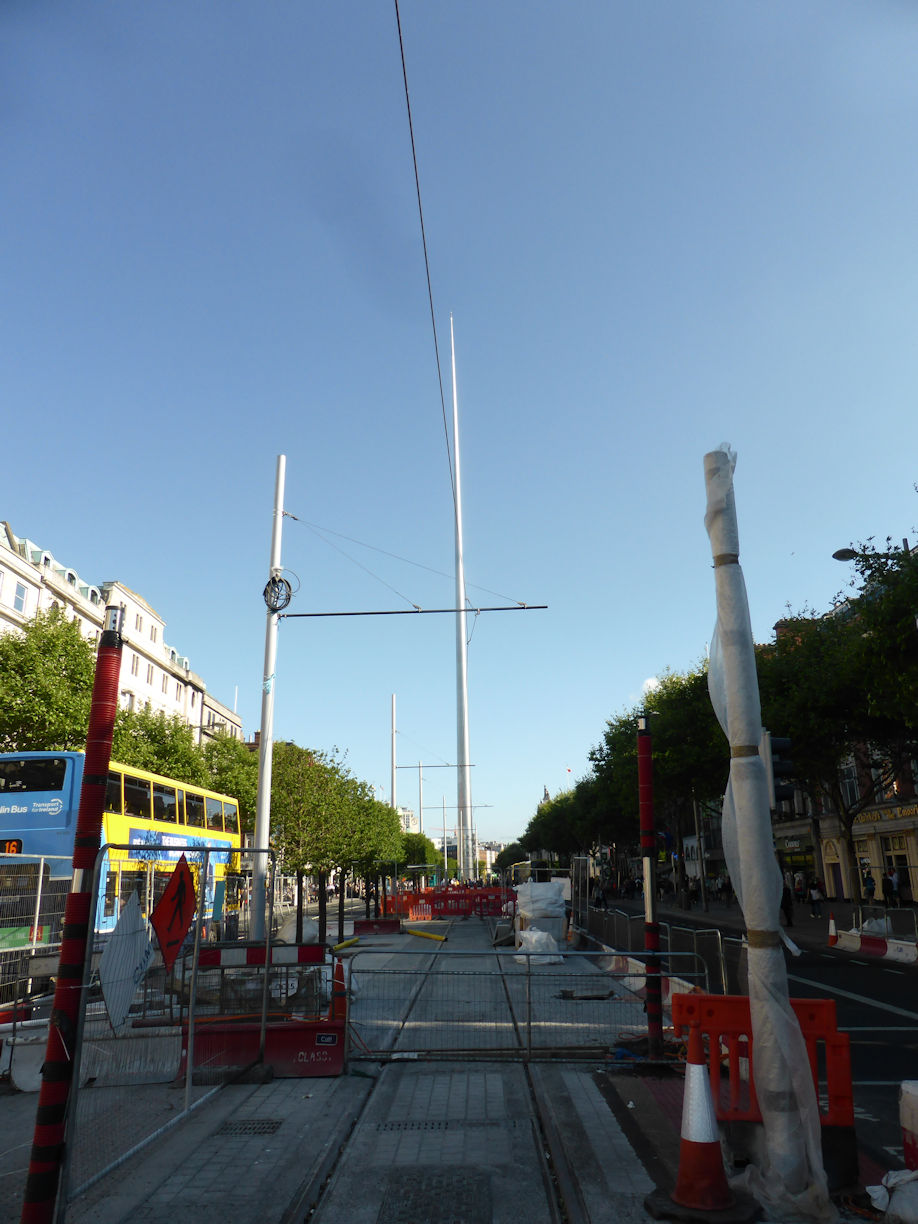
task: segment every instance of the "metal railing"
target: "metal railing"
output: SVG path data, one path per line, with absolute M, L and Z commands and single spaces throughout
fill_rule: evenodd
M 862 904 L 857 906 L 855 912 L 857 930 L 872 929 L 877 933 L 908 942 L 918 942 L 918 912 L 914 908 L 879 905 L 866 905 Z

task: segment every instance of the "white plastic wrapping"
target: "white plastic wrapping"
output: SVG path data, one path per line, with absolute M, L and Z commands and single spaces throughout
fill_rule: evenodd
M 517 962 L 525 964 L 528 960 L 533 965 L 563 963 L 563 958 L 559 953 L 558 943 L 549 933 L 533 927 L 519 932 L 519 951 L 526 953 L 539 953 L 539 955 L 524 956 L 520 955 L 513 957 Z
M 753 640 L 743 575 L 738 562 L 739 540 L 733 492 L 734 453 L 727 446 L 704 456 L 707 501 L 705 520 L 714 559 L 717 617 L 709 665 L 709 688 L 714 710 L 731 746 L 730 774 L 724 799 L 722 829 L 724 852 L 731 881 L 742 908 L 749 936 L 748 973 L 756 1091 L 763 1118 L 766 1154 L 762 1166 L 750 1165 L 740 1179 L 775 1218 L 828 1221 L 837 1217 L 829 1197 L 821 1153 L 820 1123 L 814 1086 L 804 1040 L 790 1003 L 779 919 L 782 879 L 774 852 L 765 764 L 757 750 L 762 732 Z
M 517 886 L 517 911 L 529 919 L 565 917 L 565 903 L 563 885 L 562 881 L 550 881 L 548 882 L 527 882 Z

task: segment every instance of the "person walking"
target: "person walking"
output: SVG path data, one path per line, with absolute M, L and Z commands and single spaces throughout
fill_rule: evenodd
M 809 893 L 811 917 L 821 917 L 821 905 L 824 898 L 820 883 L 815 878 L 810 882 Z
M 793 926 L 793 894 L 789 886 L 786 882 L 783 887 L 782 896 L 780 906 L 785 918 L 785 926 L 789 927 Z
M 875 898 L 876 888 L 876 882 L 869 868 L 864 878 L 863 886 L 864 890 L 864 896 L 867 904 L 872 904 Z
M 889 908 L 893 903 L 893 886 L 891 878 L 891 874 L 888 870 L 883 874 L 881 883 L 884 903 Z

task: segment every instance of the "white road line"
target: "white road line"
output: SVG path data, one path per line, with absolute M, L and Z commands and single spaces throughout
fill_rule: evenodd
M 832 995 L 854 1001 L 918 1021 L 918 1012 L 908 1010 L 870 998 L 842 990 L 836 987 L 821 984 L 810 979 L 792 975 L 788 975 L 788 980 L 798 982 Z

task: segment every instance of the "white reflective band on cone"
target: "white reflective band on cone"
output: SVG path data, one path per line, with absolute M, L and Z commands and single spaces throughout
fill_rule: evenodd
M 690 1063 L 686 1065 L 681 1134 L 682 1139 L 698 1143 L 719 1143 L 719 1134 L 706 1066 Z

